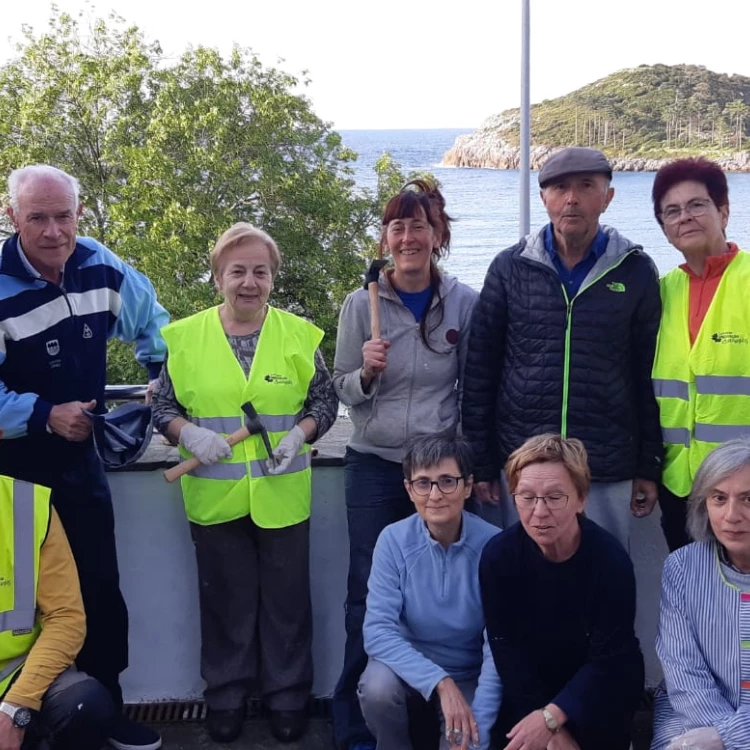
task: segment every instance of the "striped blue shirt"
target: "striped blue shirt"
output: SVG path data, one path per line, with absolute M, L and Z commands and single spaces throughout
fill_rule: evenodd
M 747 750 L 750 746 L 750 595 L 728 578 L 729 569 L 720 562 L 717 545 L 713 542 L 698 542 L 677 550 L 667 558 L 663 573 L 660 618 L 656 648 L 664 670 L 666 690 L 656 696 L 652 750 L 664 750 L 672 739 L 691 729 L 702 727 L 716 727 L 727 750 Z

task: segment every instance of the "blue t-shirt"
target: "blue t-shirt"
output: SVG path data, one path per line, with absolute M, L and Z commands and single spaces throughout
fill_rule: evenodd
M 596 261 L 605 253 L 609 237 L 600 227 L 587 255 L 571 269 L 566 268 L 557 251 L 552 224 L 546 226 L 544 234 L 544 246 L 552 260 L 559 277 L 565 288 L 569 299 L 573 298 L 578 292 L 583 281 L 594 266 Z
M 413 293 L 401 291 L 397 289 L 395 291 L 404 304 L 412 313 L 416 321 L 420 322 L 426 313 L 432 297 L 432 287 L 428 287 L 424 290 L 419 292 Z

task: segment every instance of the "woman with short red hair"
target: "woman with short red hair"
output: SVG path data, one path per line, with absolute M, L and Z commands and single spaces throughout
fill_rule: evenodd
M 659 500 L 662 512 L 662 527 L 671 552 L 691 541 L 686 530 L 686 502 L 698 467 L 711 450 L 728 440 L 750 434 L 750 255 L 725 238 L 729 215 L 728 183 L 720 166 L 704 158 L 688 158 L 669 163 L 658 171 L 651 191 L 656 218 L 669 242 L 684 255 L 685 262 L 660 280 L 663 311 L 653 372 L 655 394 L 659 404 L 665 454 Z

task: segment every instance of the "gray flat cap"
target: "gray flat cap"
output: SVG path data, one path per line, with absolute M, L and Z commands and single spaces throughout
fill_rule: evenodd
M 584 173 L 597 173 L 606 174 L 611 180 L 612 174 L 612 168 L 604 154 L 598 150 L 582 147 L 567 147 L 553 154 L 545 163 L 539 173 L 539 186 L 543 187 L 550 182 L 563 176 Z

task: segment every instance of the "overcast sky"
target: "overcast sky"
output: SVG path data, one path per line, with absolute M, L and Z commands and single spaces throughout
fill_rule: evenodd
M 338 128 L 423 128 L 476 127 L 487 116 L 518 104 L 520 84 L 520 0 L 423 0 L 358 0 L 211 0 L 199 2 L 166 0 L 97 0 L 91 14 L 105 17 L 111 9 L 140 27 L 149 39 L 159 40 L 167 53 L 177 56 L 189 44 L 211 46 L 226 51 L 235 43 L 252 48 L 266 64 L 277 65 L 293 73 L 308 70 L 313 82 L 307 91 L 317 114 Z M 720 72 L 750 75 L 747 35 L 750 21 L 750 3 L 745 0 L 704 0 L 700 2 L 661 0 L 578 0 L 573 3 L 550 0 L 532 0 L 531 94 L 533 102 L 562 95 L 619 69 L 645 64 L 698 64 Z M 7 0 L 1 14 L 0 63 L 11 55 L 11 40 L 19 40 L 22 23 L 43 31 L 50 16 L 50 2 L 42 0 Z M 58 7 L 73 14 L 88 5 L 80 0 L 57 0 Z

